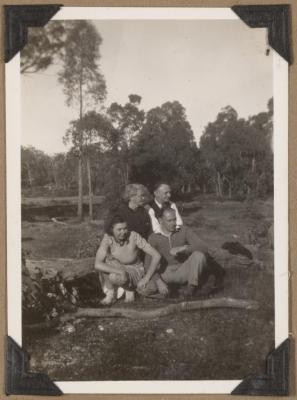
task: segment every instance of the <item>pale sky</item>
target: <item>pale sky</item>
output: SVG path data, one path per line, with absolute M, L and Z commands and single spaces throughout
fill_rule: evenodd
M 266 56 L 266 29 L 249 28 L 241 21 L 188 21 L 177 20 L 167 21 L 98 21 L 93 21 L 103 39 L 100 50 L 101 54 L 100 68 L 106 80 L 108 94 L 105 104 L 106 108 L 112 102 L 126 103 L 130 93 L 142 95 L 142 108 L 146 111 L 153 107 L 160 106 L 165 102 L 177 100 L 185 107 L 188 120 L 191 125 L 198 144 L 204 128 L 208 122 L 214 121 L 221 108 L 229 105 L 235 108 L 240 117 L 247 117 L 266 110 L 268 100 L 272 95 L 272 54 Z M 67 150 L 62 141 L 70 120 L 78 118 L 78 110 L 66 106 L 62 87 L 57 81 L 56 68 L 52 67 L 43 72 L 22 77 L 22 145 L 31 145 L 50 154 Z

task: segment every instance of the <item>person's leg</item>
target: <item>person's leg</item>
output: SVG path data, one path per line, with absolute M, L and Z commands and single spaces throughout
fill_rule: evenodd
M 185 262 L 181 264 L 171 265 L 167 266 L 166 270 L 161 276 L 163 280 L 167 283 L 171 283 L 183 285 L 183 284 L 187 284 L 195 286 L 198 286 L 198 282 L 201 275 L 206 266 L 206 259 L 205 255 L 201 252 L 195 250 L 188 258 Z
M 129 303 L 134 301 L 135 299 L 135 294 L 134 290 L 125 290 L 125 303 Z
M 183 289 L 181 293 L 180 293 L 183 298 L 190 298 L 196 293 L 197 289 L 203 285 L 203 275 L 207 267 L 207 263 L 206 256 L 202 252 L 196 251 L 186 260 L 187 261 L 183 264 L 183 268 L 188 268 L 188 279 L 187 286 Z M 204 293 L 205 295 L 208 293 Z
M 193 295 L 198 287 L 201 277 L 202 273 L 206 267 L 206 258 L 204 254 L 195 250 L 184 263 L 175 265 L 167 266 L 166 271 L 162 274 L 162 278 L 167 284 L 188 285 L 183 289 L 182 293 L 185 297 L 189 297 Z
M 217 291 L 223 288 L 225 275 L 226 275 L 226 272 L 222 266 L 212 257 L 208 254 L 207 255 L 207 266 L 205 275 L 209 276 L 213 275 L 215 279 L 213 290 L 214 288 L 214 291 Z
M 144 297 L 155 297 L 155 296 L 158 292 L 158 288 L 156 282 L 156 281 L 151 279 L 148 283 L 144 289 L 137 289 L 138 294 Z
M 190 285 L 198 287 L 203 271 L 206 269 L 207 265 L 207 261 L 206 257 L 203 253 L 198 251 L 194 251 L 188 259 L 182 264 L 181 269 L 186 274 L 187 270 L 188 272 L 188 277 L 187 281 L 188 285 Z
M 110 274 L 109 278 L 112 283 L 113 284 L 118 287 L 122 287 L 125 291 L 125 302 L 133 302 L 135 299 L 135 294 L 133 288 L 131 291 L 131 283 L 128 274 L 125 274 L 125 277 L 121 276 L 117 274 Z
M 105 298 L 99 302 L 103 305 L 111 305 L 116 301 L 117 297 L 117 289 L 127 282 L 127 277 L 123 278 L 124 277 L 118 274 L 112 273 L 111 274 L 99 271 L 99 279 L 101 284 L 102 290 L 105 294 Z M 123 270 L 120 263 L 116 260 L 109 258 L 106 261 L 107 264 L 120 269 Z
M 101 285 L 103 293 L 104 291 L 105 297 L 99 302 L 103 305 L 110 305 L 116 301 L 116 289 L 113 283 L 110 281 L 109 276 L 110 274 L 99 272 L 99 278 Z
M 106 274 L 105 281 L 105 286 L 106 290 L 105 292 L 106 296 L 105 297 L 101 302 L 102 305 L 109 305 L 113 304 L 116 300 L 117 288 L 124 286 L 127 282 L 128 278 L 126 275 L 125 277 L 121 275 L 114 273 L 110 273 L 112 274 Z
M 167 265 L 166 269 L 165 270 L 161 275 L 162 280 L 166 283 L 169 284 L 183 284 L 187 283 L 188 275 L 184 270 L 180 270 L 182 266 L 182 264 L 174 264 L 172 265 Z
M 109 274 L 101 271 L 98 272 L 99 279 L 101 286 L 103 292 L 105 293 L 109 290 L 113 289 L 113 286 L 109 279 Z
M 105 297 L 99 302 L 103 305 L 108 305 L 112 304 L 115 300 L 116 296 L 115 295 L 115 290 L 114 286 L 110 280 L 108 275 L 110 274 L 99 271 L 99 279 L 103 293 L 105 294 Z
M 128 283 L 129 279 L 128 275 L 124 270 L 122 274 L 112 273 L 109 274 L 108 278 L 110 282 L 113 286 L 122 287 L 123 287 Z
M 139 263 L 127 265 L 126 264 L 124 268 L 128 275 L 128 279 L 126 284 L 124 285 L 123 286 L 125 290 L 125 301 L 126 303 L 133 302 L 135 299 L 135 292 L 138 283 L 144 275 L 145 273 L 144 267 L 142 262 L 137 262 Z

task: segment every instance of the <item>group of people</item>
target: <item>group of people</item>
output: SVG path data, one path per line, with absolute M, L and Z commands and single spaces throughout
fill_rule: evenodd
M 176 204 L 171 201 L 171 188 L 167 183 L 161 182 L 154 187 L 152 202 L 148 202 L 149 195 L 145 186 L 138 184 L 130 184 L 126 186 L 123 201 L 117 208 L 110 213 L 106 220 L 105 233 L 96 255 L 95 267 L 99 272 L 100 281 L 105 296 L 101 303 L 103 305 L 112 305 L 121 295 L 125 294 L 125 302 L 135 301 L 135 292 L 142 296 L 165 297 L 169 294 L 172 287 L 179 289 L 180 296 L 187 298 L 194 296 L 213 275 L 213 284 L 209 289 L 216 290 L 222 287 L 225 271 L 208 253 L 207 246 L 190 228 L 184 225 Z

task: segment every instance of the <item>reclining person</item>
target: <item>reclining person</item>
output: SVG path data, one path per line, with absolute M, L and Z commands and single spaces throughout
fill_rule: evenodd
M 112 305 L 116 300 L 117 287 L 123 287 L 126 291 L 126 301 L 134 301 L 134 289 L 144 290 L 149 281 L 159 265 L 161 257 L 159 253 L 143 238 L 137 233 L 133 231 L 129 232 L 125 219 L 120 216 L 116 215 L 110 219 L 107 231 L 102 240 L 96 255 L 95 268 L 100 271 L 99 277 L 101 282 L 102 288 L 106 296 L 100 303 L 104 305 Z M 150 264 L 145 271 L 140 255 L 141 251 L 145 252 L 150 258 Z
M 171 207 L 163 210 L 159 219 L 160 223 L 160 233 L 152 233 L 147 241 L 162 255 L 160 270 L 155 274 L 141 294 L 145 296 L 153 294 L 158 291 L 164 295 L 168 294 L 168 285 L 172 284 L 177 285 L 184 286 L 181 291 L 181 295 L 186 298 L 193 296 L 203 285 L 212 274 L 215 279 L 215 283 L 211 290 L 215 290 L 222 285 L 225 272 L 222 267 L 213 260 L 207 253 L 207 247 L 191 229 L 185 226 L 176 229 L 176 212 Z M 148 263 L 148 256 L 146 260 Z

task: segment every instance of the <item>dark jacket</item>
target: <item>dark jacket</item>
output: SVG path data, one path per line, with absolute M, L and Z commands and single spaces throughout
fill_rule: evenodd
M 111 213 L 119 215 L 127 222 L 129 231 L 134 231 L 141 235 L 143 238 L 147 239 L 150 234 L 152 233 L 150 217 L 144 207 L 139 207 L 135 210 L 132 210 L 126 203 L 122 203 L 117 209 Z

